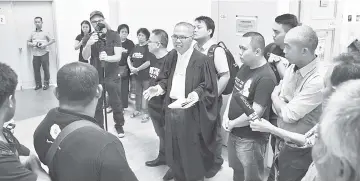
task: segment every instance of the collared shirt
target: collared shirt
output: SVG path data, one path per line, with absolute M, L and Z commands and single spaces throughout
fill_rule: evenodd
M 53 37 L 52 38 L 49 32 L 45 32 L 42 30 L 38 30 L 33 32 L 32 32 L 30 36 L 28 41 L 33 43 L 37 43 L 46 44 L 50 41 L 55 39 Z M 48 46 L 43 49 L 39 48 L 35 46 L 36 47 L 32 47 L 32 50 L 33 56 L 42 56 L 49 52 L 49 48 Z
M 194 49 L 193 48 L 189 48 L 184 54 L 176 53 L 178 54 L 177 59 L 175 70 L 172 82 L 173 82 L 170 93 L 170 98 L 175 99 L 179 99 L 186 98 L 185 91 L 185 84 L 186 72 L 188 64 Z
M 223 48 L 216 48 L 214 54 L 214 62 L 217 74 L 219 74 L 229 72 L 229 68 L 227 60 L 226 54 Z M 198 50 L 202 53 L 206 55 L 207 55 L 209 50 L 212 45 L 216 44 L 215 40 L 214 39 L 210 39 L 201 47 L 200 48 L 197 42 L 194 46 L 194 48 Z
M 324 87 L 323 75 L 318 70 L 320 64 L 317 58 L 303 68 L 296 70 L 296 66 L 293 64 L 288 67 L 284 74 L 284 78 L 281 84 L 280 98 L 288 102 L 281 110 L 281 115 L 278 120 L 279 126 L 283 128 L 289 126 L 300 126 L 299 120 L 305 117 L 312 112 L 312 115 L 302 121 L 307 122 L 302 124 L 307 124 L 299 128 L 294 127 L 288 131 L 295 131 L 299 133 L 305 133 L 310 129 L 318 122 L 318 118 L 321 113 L 321 105 L 323 101 L 323 93 L 322 91 Z M 289 124 L 286 126 L 283 124 Z

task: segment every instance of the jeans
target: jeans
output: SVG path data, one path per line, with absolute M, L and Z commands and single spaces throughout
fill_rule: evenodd
M 36 86 L 40 86 L 42 85 L 41 74 L 40 70 L 41 66 L 42 66 L 44 73 L 44 84 L 48 85 L 49 83 L 50 76 L 49 67 L 49 53 L 47 53 L 42 56 L 33 56 L 33 64 L 34 74 L 36 85 Z
M 143 97 L 143 92 L 147 89 L 149 88 L 149 80 L 141 81 L 143 80 L 136 80 L 135 83 L 135 95 L 136 93 L 135 105 L 136 111 L 142 112 L 141 111 L 147 112 L 147 102 Z
M 159 154 L 158 156 L 160 160 L 166 160 L 165 155 L 165 146 L 164 142 L 165 134 L 165 127 L 163 123 L 165 118 L 163 117 L 165 116 L 161 116 L 161 118 L 158 116 L 154 116 L 159 113 L 154 112 L 158 110 L 149 109 L 149 115 L 152 121 L 154 128 L 154 129 L 156 133 L 159 138 L 160 143 L 159 144 Z
M 266 148 L 266 141 L 262 139 L 258 139 L 242 138 L 236 136 L 230 133 L 228 143 L 228 150 L 229 166 L 233 168 L 234 173 L 233 178 L 234 181 L 263 181 L 264 177 L 264 159 Z
M 126 77 L 122 77 L 121 80 L 121 97 L 123 108 L 127 108 L 128 107 L 129 91 L 129 81 L 130 77 L 128 76 Z
M 108 102 L 111 107 L 113 111 L 113 117 L 115 124 L 115 128 L 121 127 L 123 126 L 125 121 L 123 113 L 123 108 L 121 100 L 121 88 L 120 90 L 121 77 L 119 76 L 114 76 L 110 77 L 105 77 L 105 89 L 108 93 L 109 97 L 109 102 Z M 104 119 L 103 112 L 104 112 L 103 107 L 103 95 L 98 101 L 97 108 L 96 106 L 95 118 L 98 122 L 101 127 L 103 128 L 104 123 Z
M 295 146 L 295 147 L 286 143 L 282 141 L 279 145 L 279 149 L 280 151 L 278 159 L 279 176 L 278 179 L 280 181 L 301 181 L 302 179 L 306 174 L 308 169 L 312 162 L 311 149 L 312 148 L 299 148 Z

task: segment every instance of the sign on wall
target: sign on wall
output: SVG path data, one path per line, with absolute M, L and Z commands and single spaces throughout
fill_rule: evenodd
M 6 24 L 6 22 L 5 15 L 0 15 L 0 25 L 2 25 Z
M 238 35 L 242 35 L 247 32 L 253 31 L 257 31 L 257 23 L 258 17 L 256 16 L 246 16 L 236 15 L 236 34 Z

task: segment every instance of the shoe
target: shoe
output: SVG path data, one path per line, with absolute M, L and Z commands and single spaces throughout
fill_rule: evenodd
M 169 169 L 166 173 L 163 178 L 163 180 L 168 181 L 174 179 L 174 175 L 171 169 Z
M 38 90 L 42 88 L 42 86 L 38 85 L 37 85 L 34 90 Z
M 123 138 L 125 135 L 122 125 L 121 127 L 117 127 L 116 130 L 119 138 Z
M 158 156 L 155 160 L 145 162 L 145 165 L 149 167 L 154 167 L 162 165 L 166 165 L 166 163 L 163 159 L 162 161 Z
M 107 112 L 108 114 L 112 112 L 113 112 L 112 108 L 110 106 L 107 108 Z
M 140 115 L 141 113 L 139 111 L 135 111 L 130 117 L 130 118 L 134 118 Z
M 141 123 L 145 123 L 149 121 L 150 119 L 150 118 L 147 114 L 142 118 Z
M 207 178 L 211 178 L 215 176 L 221 169 L 221 166 L 213 166 L 210 170 L 205 173 L 205 177 Z
M 49 85 L 44 85 L 43 90 L 45 90 L 49 89 Z

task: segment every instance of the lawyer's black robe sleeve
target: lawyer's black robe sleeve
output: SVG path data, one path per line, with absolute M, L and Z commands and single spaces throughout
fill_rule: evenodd
M 201 67 L 201 74 L 198 72 L 188 72 L 189 76 L 186 76 L 189 78 L 199 76 L 203 76 L 203 80 L 201 80 L 201 83 L 193 90 L 198 93 L 199 97 L 199 101 L 198 105 L 199 111 L 199 119 L 201 134 L 204 140 L 206 145 L 211 152 L 215 149 L 215 144 L 217 132 L 216 125 L 218 110 L 218 98 L 217 79 L 214 65 L 206 58 L 206 59 Z

